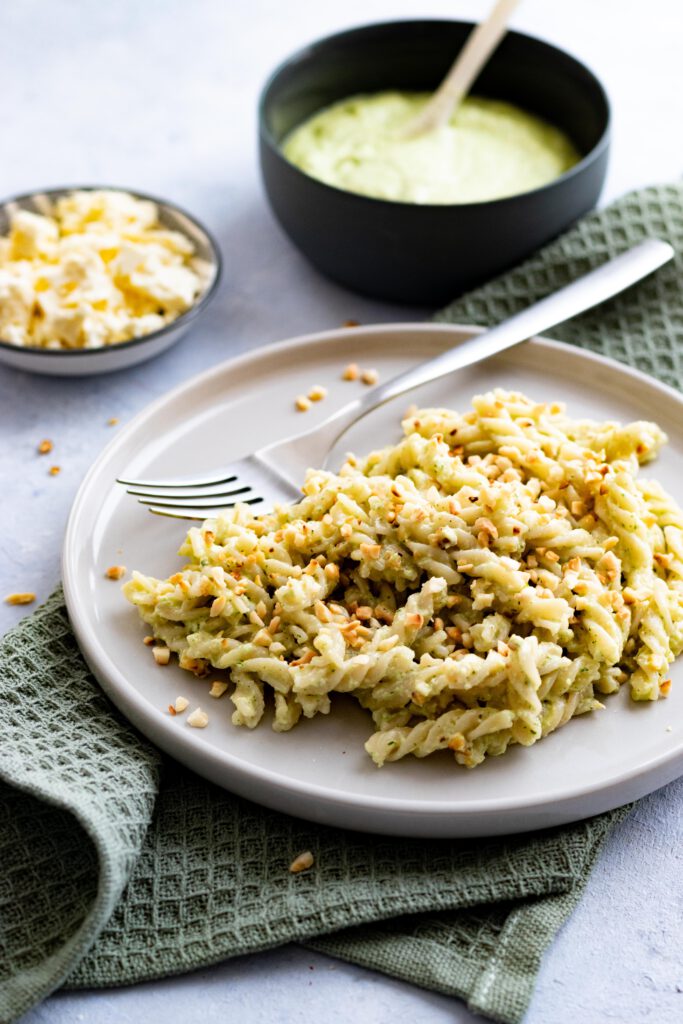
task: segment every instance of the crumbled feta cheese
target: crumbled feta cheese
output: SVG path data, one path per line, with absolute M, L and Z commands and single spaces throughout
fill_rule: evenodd
M 194 246 L 188 237 L 160 226 L 156 205 L 120 191 L 77 191 L 57 201 L 50 217 L 20 209 L 12 215 L 9 237 L 0 239 L 0 339 L 17 345 L 61 349 L 98 348 L 155 332 L 191 307 L 201 289 L 201 281 L 192 264 Z

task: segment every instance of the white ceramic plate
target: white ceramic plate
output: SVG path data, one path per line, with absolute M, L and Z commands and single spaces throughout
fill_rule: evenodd
M 578 719 L 531 748 L 516 747 L 470 771 L 457 766 L 448 752 L 420 760 L 410 758 L 376 769 L 362 747 L 371 730 L 370 718 L 349 699 L 339 698 L 330 716 L 302 722 L 290 733 L 275 734 L 265 721 L 254 731 L 232 727 L 229 699 L 211 700 L 206 683 L 172 665 L 160 669 L 141 642 L 145 629 L 104 570 L 114 562 L 165 577 L 181 565 L 175 553 L 184 535 L 186 523 L 153 517 L 113 482 L 119 474 L 159 476 L 207 470 L 269 441 L 307 427 L 357 394 L 362 384 L 341 382 L 340 371 L 349 360 L 377 367 L 383 379 L 468 337 L 473 329 L 436 325 L 392 325 L 332 331 L 279 344 L 214 368 L 172 392 L 143 412 L 107 447 L 84 480 L 73 507 L 65 538 L 63 573 L 68 608 L 82 651 L 105 691 L 126 716 L 157 745 L 205 777 L 256 802 L 305 818 L 348 828 L 401 835 L 466 836 L 519 832 L 581 819 L 640 797 L 683 773 L 683 659 L 674 666 L 671 698 L 652 704 L 634 704 L 624 691 L 607 699 L 607 709 Z M 613 362 L 553 342 L 534 340 L 500 357 L 423 388 L 387 406 L 347 434 L 348 447 L 361 452 L 399 437 L 398 420 L 410 401 L 463 408 L 475 393 L 496 386 L 522 390 L 537 400 L 566 400 L 571 415 L 622 419 L 655 418 L 669 435 L 670 443 L 650 471 L 683 503 L 683 396 Z M 171 717 L 165 709 L 181 693 L 210 712 L 210 724 L 202 731 L 186 726 L 187 715 Z M 294 410 L 293 398 L 316 383 L 329 388 L 329 398 L 303 416 Z

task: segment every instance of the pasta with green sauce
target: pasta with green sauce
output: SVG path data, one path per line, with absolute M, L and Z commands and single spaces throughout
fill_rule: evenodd
M 274 729 L 290 730 L 301 718 L 330 713 L 332 693 L 350 694 L 371 714 L 375 729 L 365 746 L 377 766 L 411 754 L 420 757 L 449 748 L 458 763 L 471 767 L 515 744 L 531 745 L 575 716 L 603 707 L 600 699 L 627 684 L 634 700 L 655 700 L 669 693 L 669 665 L 683 649 L 683 512 L 656 482 L 637 477 L 639 465 L 652 459 L 667 438 L 653 422 L 617 423 L 570 419 L 560 404 L 537 403 L 520 394 L 498 390 L 474 398 L 469 412 L 425 408 L 403 420 L 404 438 L 359 460 L 350 456 L 338 474 L 310 469 L 300 502 L 259 517 L 243 505 L 190 530 L 180 552 L 188 564 L 166 581 L 135 573 L 123 589 L 158 641 L 177 654 L 180 666 L 202 677 L 220 670 L 230 679 L 235 725 L 256 727 L 272 694 Z

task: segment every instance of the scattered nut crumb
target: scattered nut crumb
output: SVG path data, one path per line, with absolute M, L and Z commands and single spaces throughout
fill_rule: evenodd
M 5 602 L 10 605 L 24 605 L 32 603 L 36 598 L 35 593 L 29 592 L 20 592 L 16 593 L 12 593 L 5 597 Z
M 154 646 L 152 649 L 152 653 L 157 664 L 160 665 L 168 665 L 170 658 L 170 651 L 167 647 Z
M 225 682 L 220 680 L 216 680 L 212 682 L 210 690 L 210 696 L 214 698 L 219 698 L 226 692 L 228 688 L 228 684 Z
M 355 614 L 356 618 L 362 621 L 367 620 L 373 617 L 373 609 L 368 606 L 359 606 L 356 610 Z
M 297 410 L 302 412 L 307 411 L 310 407 L 310 402 L 308 398 L 303 395 L 299 395 L 295 401 L 295 405 Z
M 61 467 L 58 465 L 54 465 L 50 467 L 49 471 L 49 475 L 54 476 L 58 476 L 61 471 Z
M 170 704 L 168 706 L 168 711 L 170 715 L 175 716 L 176 716 L 177 713 L 175 709 L 174 705 Z
M 53 450 L 53 443 L 50 439 L 45 439 L 40 442 L 37 448 L 38 453 L 42 455 L 49 453 Z
M 146 646 L 150 646 L 154 644 L 155 640 L 154 636 L 148 635 L 143 638 L 143 642 Z
M 289 867 L 289 871 L 292 873 L 298 873 L 306 870 L 312 867 L 314 863 L 314 859 L 313 855 L 309 850 L 297 856 L 292 862 Z
M 315 402 L 323 400 L 327 395 L 327 389 L 320 385 L 316 385 L 310 389 L 307 397 L 310 401 Z
M 381 551 L 381 544 L 361 543 L 359 546 L 360 551 L 364 558 L 373 559 L 379 558 Z
M 378 371 L 373 368 L 364 370 L 361 374 L 361 379 L 364 384 L 369 385 L 373 385 L 377 384 L 379 377 Z
M 352 319 L 348 319 L 344 321 L 343 326 L 348 328 L 355 327 L 359 326 L 359 321 Z
M 358 379 L 360 371 L 358 365 L 358 364 L 352 362 L 346 366 L 342 374 L 342 379 L 348 381 L 354 381 Z
M 107 420 L 107 425 L 110 426 L 114 426 L 118 424 L 120 420 L 116 417 L 112 417 Z
M 174 706 L 174 709 L 177 714 L 184 712 L 189 705 L 189 701 L 183 696 L 177 696 Z
M 205 728 L 209 721 L 208 715 L 199 706 L 190 714 L 187 720 L 188 725 L 194 728 Z
M 108 579 L 115 580 L 121 579 L 126 573 L 126 567 L 122 565 L 113 565 L 106 569 L 105 575 Z

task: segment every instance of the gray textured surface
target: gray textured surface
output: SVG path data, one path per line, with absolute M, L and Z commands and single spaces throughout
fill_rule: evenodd
M 42 379 L 0 369 L 0 474 L 6 499 L 0 508 L 3 591 L 32 589 L 43 599 L 58 579 L 59 548 L 70 501 L 87 467 L 112 434 L 107 418 L 127 419 L 152 398 L 199 369 L 252 346 L 356 318 L 365 322 L 417 318 L 419 312 L 360 299 L 319 278 L 294 252 L 274 224 L 263 202 L 254 159 L 254 100 L 260 82 L 275 62 L 302 42 L 334 28 L 373 18 L 411 15 L 419 6 L 404 0 L 347 1 L 343 8 L 300 0 L 284 5 L 265 0 L 215 0 L 94 3 L 72 0 L 26 0 L 0 9 L 0 33 L 6 44 L 0 70 L 0 124 L 6 157 L 0 169 L 0 194 L 71 182 L 111 182 L 167 195 L 203 217 L 219 237 L 226 259 L 226 278 L 207 318 L 177 349 L 146 366 L 88 383 Z M 683 980 L 680 888 L 683 821 L 683 783 L 678 783 L 650 797 L 616 833 L 593 876 L 585 899 L 547 957 L 526 1024 L 651 1020 L 666 1024 L 683 1019 Z M 239 1017 L 246 1022 L 347 1021 L 384 1021 L 399 1015 L 428 1023 L 475 1021 L 458 1003 L 290 947 L 172 981 L 106 993 L 57 995 L 26 1018 L 26 1023 L 145 1021 L 171 1024 L 201 1017 L 209 1022 Z M 677 0 L 600 0 L 561 5 L 528 0 L 515 20 L 519 26 L 565 46 L 600 70 L 615 104 L 615 146 L 605 199 L 639 185 L 678 177 L 683 171 L 678 130 L 682 114 L 680 57 L 683 29 Z M 487 3 L 441 1 L 420 9 L 433 15 L 480 16 Z M 43 436 L 55 441 L 54 455 L 38 458 L 34 448 Z M 8 628 L 22 612 L 1 605 L 0 630 Z M 58 478 L 46 475 L 52 463 L 63 466 Z

